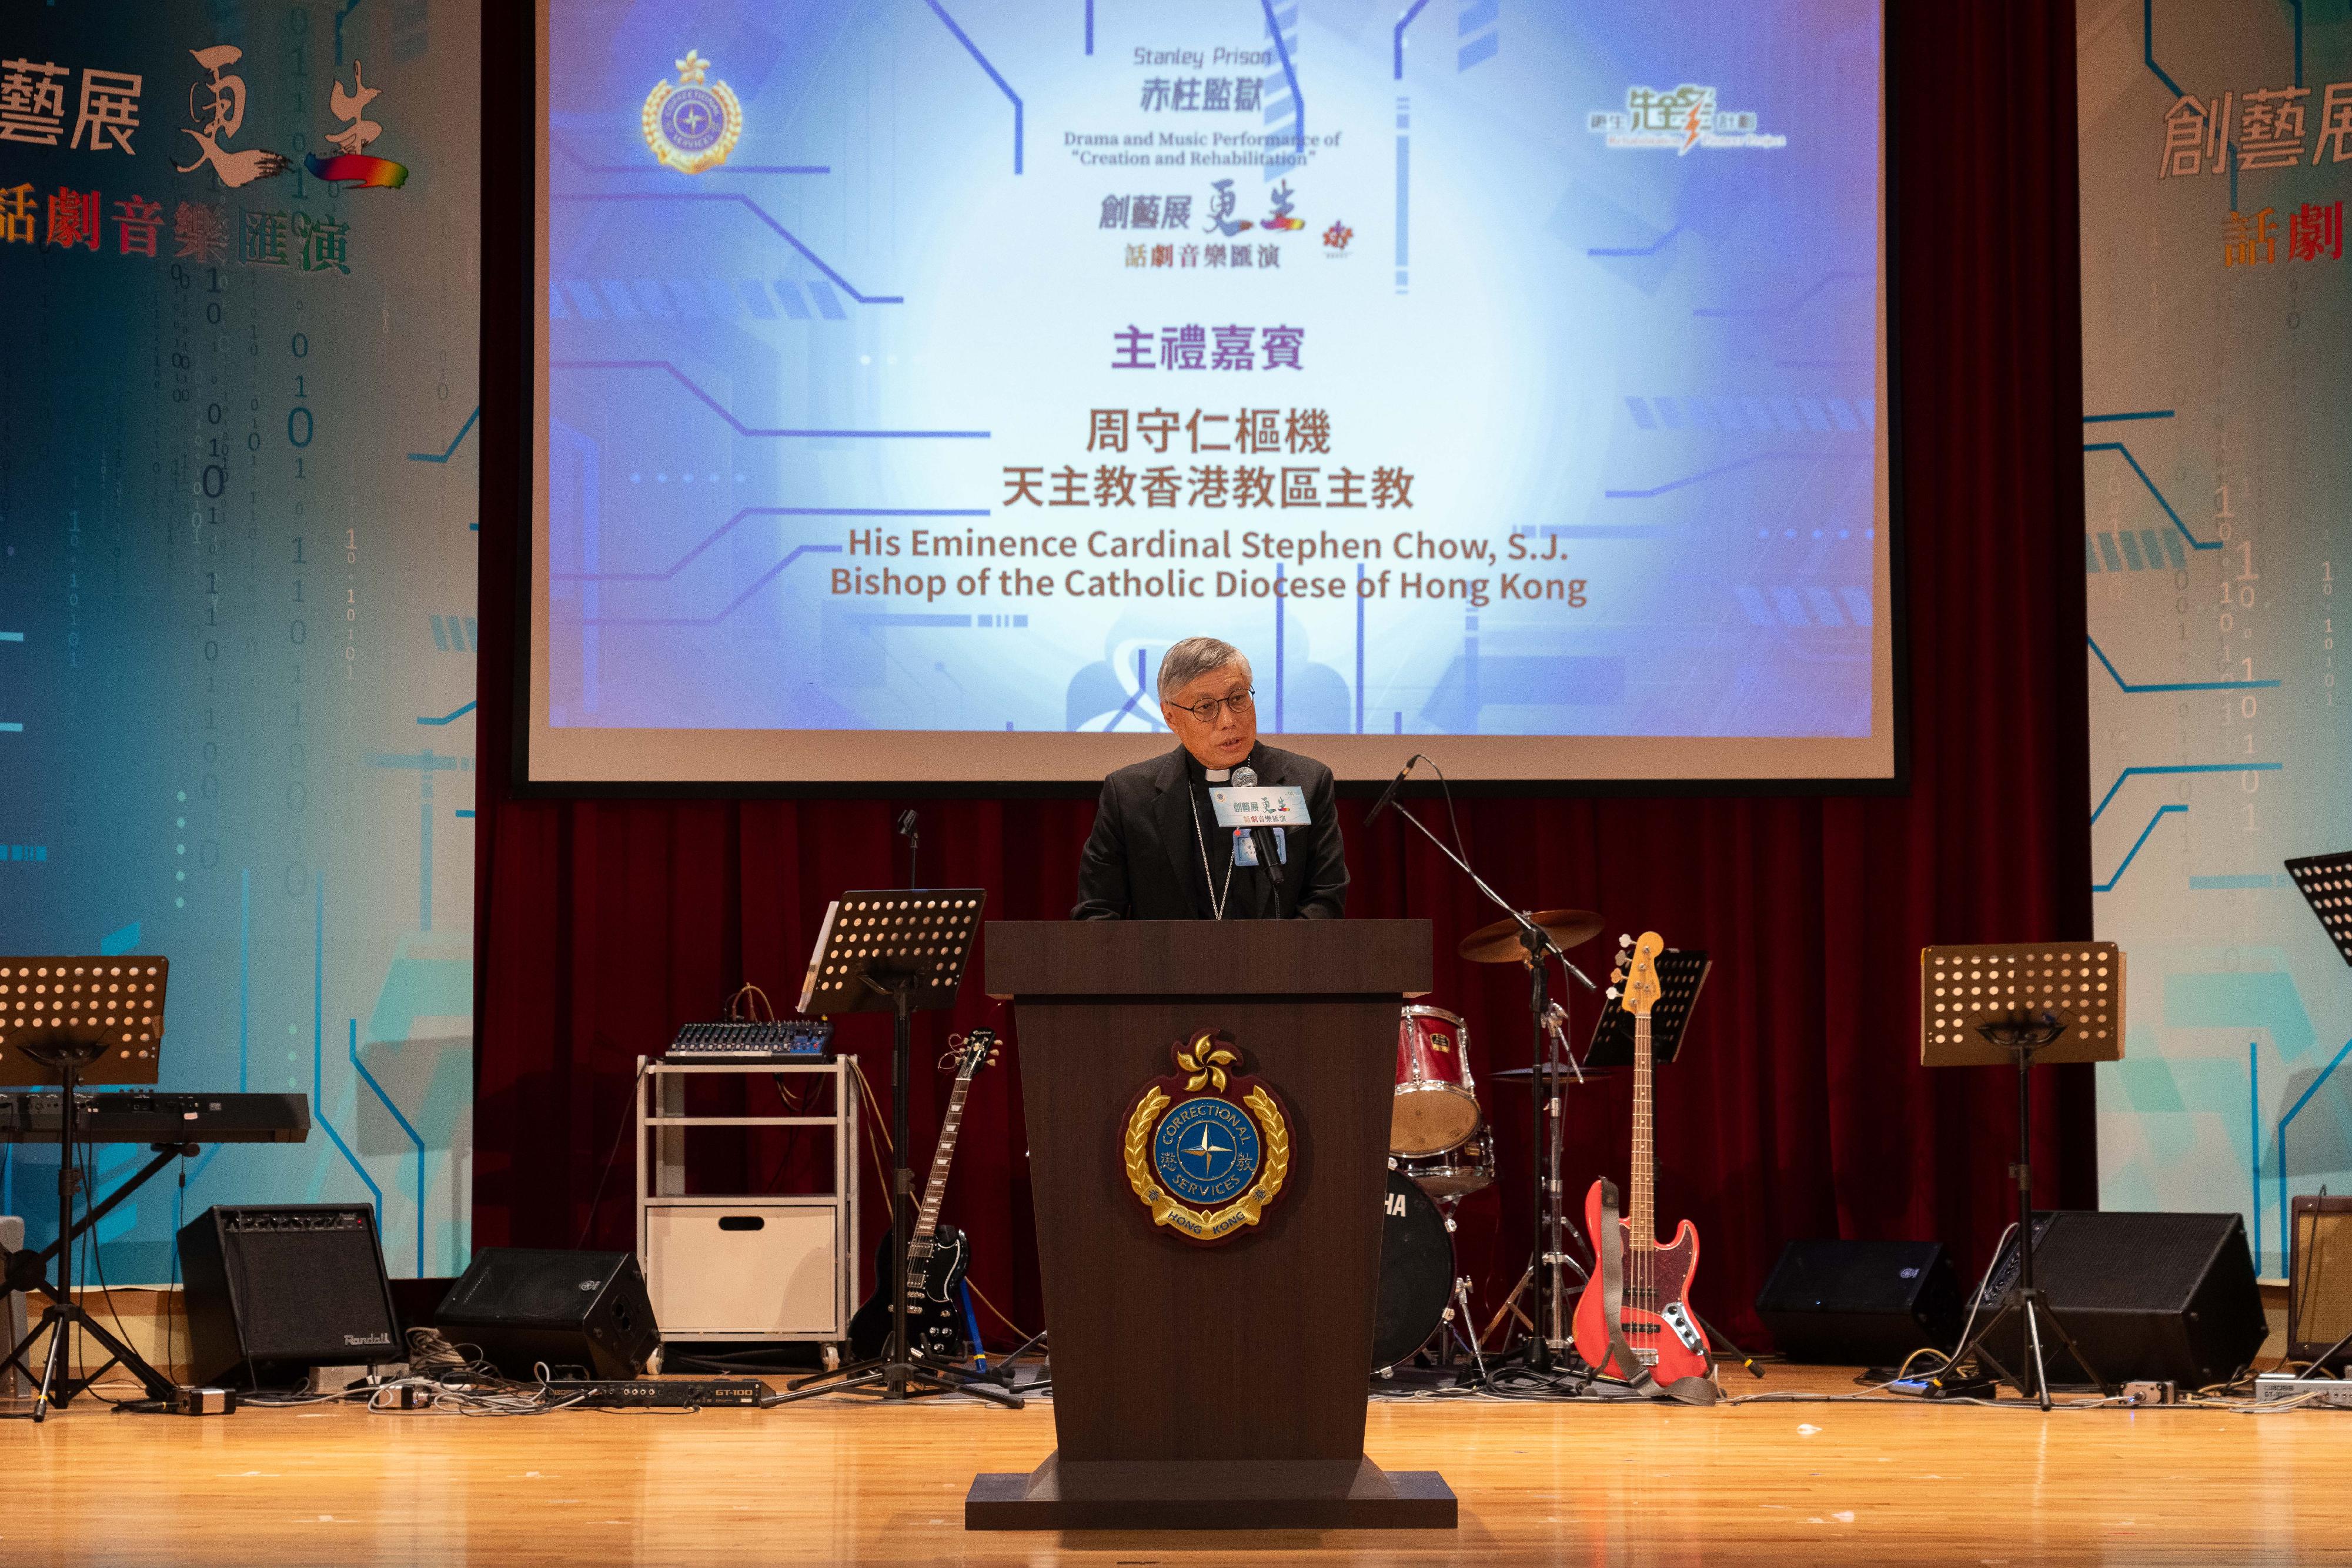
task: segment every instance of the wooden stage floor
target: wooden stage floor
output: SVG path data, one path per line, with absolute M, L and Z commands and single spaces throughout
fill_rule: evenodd
M 1367 1447 L 1384 1466 L 1441 1469 L 1462 1499 L 1457 1532 L 1108 1535 L 965 1533 L 960 1504 L 974 1471 L 1030 1469 L 1053 1445 L 1051 1409 L 825 1405 L 689 1415 L 570 1412 L 525 1419 L 368 1414 L 352 1407 L 259 1410 L 203 1420 L 119 1415 L 84 1400 L 45 1425 L 0 1422 L 0 1563 L 422 1564 L 909 1563 L 1165 1564 L 1193 1568 L 1222 1563 L 1672 1564 L 1676 1563 L 2201 1563 L 2352 1562 L 2345 1495 L 2352 1460 L 2352 1413 L 2310 1410 L 2259 1415 L 2195 1409 L 2066 1411 L 1892 1405 L 1760 1403 L 1709 1410 L 1461 1401 L 1375 1404 Z M 1777 1367 L 1766 1384 L 1738 1378 L 1738 1390 L 1851 1391 L 1840 1374 Z

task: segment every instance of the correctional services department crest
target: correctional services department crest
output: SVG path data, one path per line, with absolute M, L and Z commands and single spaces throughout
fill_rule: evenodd
M 697 174 L 723 164 L 736 146 L 744 126 L 740 101 L 724 80 L 706 80 L 711 64 L 690 48 L 686 57 L 674 62 L 678 73 L 677 81 L 658 81 L 644 101 L 641 117 L 644 138 L 660 163 L 684 173 Z
M 1150 1082 L 1138 1092 L 1123 1125 L 1122 1157 L 1127 1183 L 1155 1222 L 1194 1244 L 1217 1245 L 1258 1224 L 1284 1189 L 1293 1154 L 1292 1127 L 1279 1096 L 1260 1079 L 1241 1074 L 1242 1058 L 1232 1037 L 1222 1030 L 1201 1030 L 1171 1047 L 1178 1072 Z

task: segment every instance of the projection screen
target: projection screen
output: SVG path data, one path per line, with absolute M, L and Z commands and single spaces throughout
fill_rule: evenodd
M 1457 779 L 1882 782 L 1898 775 L 1880 0 L 1505 7 L 1466 0 L 541 0 L 527 768 L 538 785 L 783 786 L 1079 781 L 1167 747 L 1152 674 L 1171 641 L 1212 633 L 1251 657 L 1261 732 L 1362 780 L 1426 749 Z

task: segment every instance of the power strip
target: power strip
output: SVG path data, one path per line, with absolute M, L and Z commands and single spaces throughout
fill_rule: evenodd
M 552 1381 L 546 1385 L 551 1399 L 573 1402 L 603 1408 L 758 1407 L 773 1393 L 767 1384 L 754 1376 L 699 1379 L 673 1378 L 619 1381 Z
M 2352 1408 L 2352 1381 L 2329 1378 L 2297 1377 L 2283 1374 L 2262 1374 L 2255 1379 L 2255 1396 L 2257 1403 L 2273 1403 L 2306 1399 L 2312 1405 Z

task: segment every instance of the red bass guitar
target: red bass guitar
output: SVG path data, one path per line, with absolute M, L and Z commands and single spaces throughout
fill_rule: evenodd
M 1637 1365 L 1625 1365 L 1611 1333 L 1606 1270 L 1598 1269 L 1578 1301 L 1572 1322 L 1578 1354 L 1606 1375 L 1633 1380 L 1644 1371 L 1662 1387 L 1685 1377 L 1705 1377 L 1709 1367 L 1709 1347 L 1687 1297 L 1700 1251 L 1697 1233 L 1688 1218 L 1682 1221 L 1668 1244 L 1655 1240 L 1652 1040 L 1652 1009 L 1662 993 L 1654 962 L 1664 947 L 1662 937 L 1651 931 L 1642 936 L 1629 956 L 1622 951 L 1614 979 L 1622 989 L 1622 1006 L 1634 1017 L 1632 1200 L 1613 1239 L 1609 1236 L 1603 1182 L 1596 1180 L 1586 1199 L 1587 1233 L 1597 1249 L 1620 1246 L 1622 1301 L 1615 1303 L 1622 1349 Z

